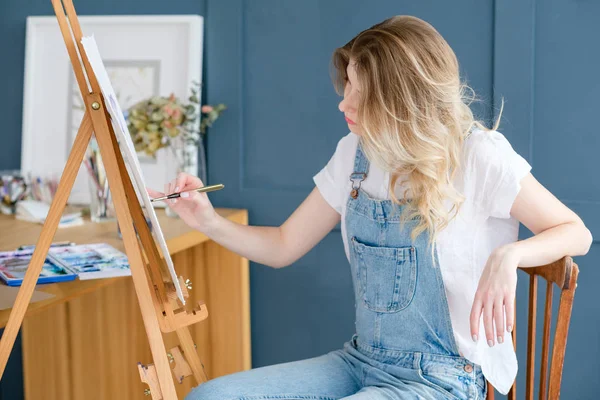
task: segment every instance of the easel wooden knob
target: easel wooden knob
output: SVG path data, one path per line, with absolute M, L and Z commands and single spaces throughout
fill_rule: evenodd
M 179 346 L 172 347 L 169 353 L 167 353 L 167 358 L 169 359 L 169 363 L 174 364 L 172 371 L 175 378 L 181 385 L 185 377 L 193 375 L 192 368 L 185 358 L 181 349 Z M 144 395 L 151 395 L 153 400 L 162 400 L 163 398 L 158 382 L 156 370 L 153 364 L 144 365 L 138 362 L 138 368 L 142 382 L 148 384 L 149 388 L 144 390 Z M 207 380 L 205 373 L 203 382 Z M 197 359 L 197 355 L 191 356 Z M 196 346 L 194 343 L 193 347 L 195 350 Z M 202 367 L 202 371 L 204 372 L 203 364 Z M 198 378 L 197 382 L 201 382 Z
M 175 331 L 201 321 L 208 317 L 208 311 L 206 305 L 203 301 L 198 301 L 195 308 L 189 311 L 182 307 L 177 296 L 175 286 L 172 282 L 164 282 L 163 285 L 165 294 L 171 307 L 165 307 L 156 300 L 157 305 L 157 309 L 162 307 L 163 311 L 162 316 L 159 315 L 159 323 L 162 331 L 167 333 Z M 179 281 L 182 293 L 184 298 L 189 298 L 189 294 L 188 289 L 191 289 L 191 281 L 180 276 Z M 156 297 L 160 296 L 160 288 L 155 284 L 155 292 L 159 293 Z
M 175 364 L 172 370 L 175 378 L 181 384 L 184 378 L 188 376 L 192 375 L 192 371 L 184 356 L 183 355 L 179 346 L 176 346 L 171 349 L 168 355 L 170 362 Z
M 156 369 L 153 364 L 145 365 L 138 363 L 138 368 L 140 375 L 141 381 L 149 386 L 149 389 L 145 389 L 144 392 L 145 395 L 151 395 L 152 400 L 162 400 L 163 398 L 160 388 Z
M 167 295 L 170 300 L 177 302 L 178 300 L 177 294 L 175 286 L 172 282 L 165 282 L 164 284 Z M 191 281 L 188 279 L 184 280 L 183 276 L 179 276 L 179 281 L 180 285 L 184 298 L 189 298 L 189 294 L 188 290 L 191 290 Z

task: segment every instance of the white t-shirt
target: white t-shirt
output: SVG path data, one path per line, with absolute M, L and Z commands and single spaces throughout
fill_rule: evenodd
M 517 373 L 517 363 L 510 335 L 505 335 L 504 344 L 497 343 L 491 348 L 487 346 L 483 321 L 480 325 L 479 340 L 476 344 L 471 338 L 469 317 L 480 276 L 492 251 L 498 247 L 518 240 L 519 222 L 509 214 L 520 187 L 520 182 L 532 168 L 525 159 L 515 152 L 505 137 L 500 132 L 475 129 L 465 141 L 461 171 L 456 174 L 454 185 L 466 198 L 458 214 L 443 231 L 439 232 L 437 242 L 437 252 L 448 301 L 451 320 L 459 352 L 470 361 L 480 365 L 485 376 L 500 393 L 507 394 Z M 341 214 L 341 228 L 346 254 L 349 260 L 349 248 L 347 243 L 345 222 L 346 204 L 351 188 L 349 176 L 353 171 L 354 162 L 359 136 L 350 132 L 339 141 L 335 153 L 328 163 L 313 179 L 321 194 L 332 207 Z M 389 174 L 370 162 L 368 178 L 361 183 L 361 188 L 372 197 L 378 199 L 388 199 Z M 403 193 L 399 189 L 396 194 L 401 197 Z

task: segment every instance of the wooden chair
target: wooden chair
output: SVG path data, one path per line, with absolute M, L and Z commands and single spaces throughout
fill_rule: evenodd
M 542 266 L 530 268 L 520 268 L 530 276 L 529 295 L 527 358 L 526 371 L 526 400 L 534 399 L 535 340 L 536 336 L 537 294 L 537 279 L 539 275 L 545 279 L 547 284 L 545 305 L 539 395 L 539 400 L 546 399 L 554 400 L 559 398 L 565 351 L 572 308 L 579 270 L 577 265 L 573 262 L 572 258 L 567 256 L 553 263 Z M 548 358 L 552 309 L 553 283 L 561 290 L 558 314 L 554 338 L 549 378 L 549 389 L 547 393 L 548 381 Z M 516 384 L 513 385 L 508 395 L 508 400 L 516 400 Z M 488 400 L 494 400 L 494 390 L 492 385 L 488 383 Z M 513 342 L 516 349 L 516 331 L 512 330 Z

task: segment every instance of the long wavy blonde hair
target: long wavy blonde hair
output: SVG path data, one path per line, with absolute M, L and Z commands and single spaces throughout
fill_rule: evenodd
M 358 119 L 357 123 L 363 132 L 360 139 L 367 158 L 390 174 L 389 196 L 396 204 L 406 204 L 401 220 L 416 218 L 421 219 L 411 233 L 412 240 L 427 229 L 430 233 L 429 244 L 434 244 L 439 231 L 445 228 L 461 207 L 465 197 L 451 184 L 461 165 L 463 143 L 472 127 L 488 130 L 481 122 L 476 121 L 469 106 L 475 98 L 474 92 L 460 79 L 458 62 L 455 53 L 439 33 L 428 23 L 413 16 L 395 16 L 365 30 L 342 47 L 335 50 L 332 61 L 336 91 L 342 96 L 348 78 L 346 69 L 352 59 L 361 88 L 357 111 Z M 394 188 L 398 182 L 405 190 L 402 200 L 397 197 Z M 497 130 L 500 115 L 492 129 Z

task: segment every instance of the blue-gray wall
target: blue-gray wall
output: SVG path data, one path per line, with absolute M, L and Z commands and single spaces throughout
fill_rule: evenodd
M 74 0 L 79 14 L 200 14 L 206 17 L 205 77 L 207 102 L 225 102 L 230 109 L 208 134 L 209 183 L 224 183 L 227 189 L 210 196 L 216 206 L 249 208 L 251 224 L 274 225 L 282 223 L 312 189 L 312 176 L 327 162 L 340 138 L 348 132 L 337 106 L 339 99 L 330 84 L 328 65 L 332 51 L 364 28 L 395 14 L 412 14 L 428 20 L 443 34 L 457 54 L 465 77 L 484 102 L 475 106 L 480 117 L 488 120 L 497 112 L 500 95 L 506 100 L 502 129 L 515 148 L 532 163 L 534 175 L 553 193 L 583 217 L 593 233 L 600 236 L 600 186 L 592 173 L 600 170 L 598 150 L 600 144 L 593 119 L 600 103 L 596 96 L 600 85 L 595 77 L 600 58 L 594 38 L 599 36 L 600 6 L 597 2 L 513 0 L 502 1 L 460 0 L 452 1 L 266 0 L 144 1 L 106 1 Z M 353 302 L 351 280 L 338 228 L 306 256 L 288 268 L 276 270 L 257 264 L 251 264 L 252 347 L 254 367 L 315 356 L 338 347 L 353 334 Z M 589 255 L 577 260 L 582 270 L 574 307 L 562 384 L 563 398 L 592 399 L 600 389 L 600 314 L 596 311 L 599 252 L 596 241 Z M 0 99 L 4 127 L 4 145 L 0 149 L 0 168 L 19 167 L 25 16 L 51 14 L 49 0 L 22 1 L 10 0 L 0 6 L 3 31 L 16 39 L 0 42 L 0 53 L 12 55 L 3 61 L 2 75 L 5 91 L 13 96 Z M 518 293 L 518 354 L 521 364 L 518 398 L 523 398 L 526 332 L 527 278 L 520 274 Z

